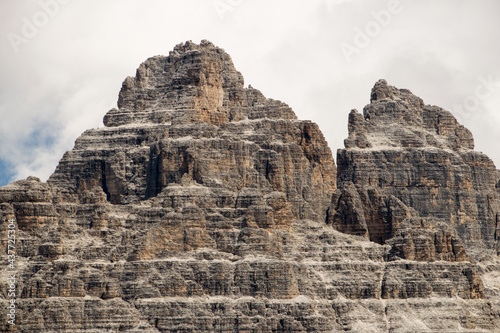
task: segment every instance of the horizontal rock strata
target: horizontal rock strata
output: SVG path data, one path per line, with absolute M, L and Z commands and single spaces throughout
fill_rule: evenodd
M 472 249 L 498 249 L 497 218 L 500 211 L 500 202 L 496 184 L 496 170 L 494 164 L 486 155 L 473 150 L 474 144 L 472 134 L 464 127 L 458 123 L 451 113 L 438 107 L 425 105 L 423 101 L 404 88 L 400 90 L 389 85 L 383 80 L 379 80 L 372 90 L 371 103 L 364 108 L 363 116 L 354 109 L 349 116 L 349 138 L 345 140 L 346 148 L 337 152 L 338 173 L 339 188 L 350 188 L 352 182 L 364 201 L 365 210 L 373 210 L 373 201 L 377 201 L 379 196 L 386 198 L 394 197 L 413 210 L 418 216 L 444 219 L 455 230 L 458 237 Z M 369 238 L 382 243 L 393 236 L 396 229 L 386 217 L 375 217 L 376 221 L 370 216 L 365 229 Z
M 349 135 L 345 149 L 338 151 L 338 171 L 330 150 L 317 124 L 298 119 L 287 104 L 264 97 L 256 88 L 245 88 L 242 75 L 235 69 L 228 54 L 205 40 L 199 45 L 189 42 L 177 46 L 169 55 L 150 58 L 139 67 L 135 77 L 124 80 L 117 107 L 104 116 L 104 127 L 83 132 L 46 183 L 32 177 L 0 188 L 0 243 L 6 249 L 8 219 L 16 219 L 17 310 L 15 327 L 7 323 L 7 255 L 3 253 L 0 301 L 0 330 L 8 332 L 426 332 L 494 332 L 500 328 L 500 262 L 496 254 L 499 223 L 498 206 L 500 174 L 486 156 L 473 151 L 473 136 L 442 109 L 425 106 L 419 98 L 379 81 L 372 90 L 372 102 L 362 115 L 353 111 L 349 117 Z

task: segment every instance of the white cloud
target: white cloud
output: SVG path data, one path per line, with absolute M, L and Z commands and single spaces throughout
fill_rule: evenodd
M 38 1 L 5 0 L 0 5 L 0 46 L 3 51 L 0 55 L 0 159 L 15 165 L 15 178 L 24 178 L 31 174 L 46 179 L 55 168 L 57 161 L 85 128 L 100 126 L 104 114 L 115 105 L 121 83 L 126 76 L 133 75 L 139 64 L 151 56 L 168 53 L 174 45 L 182 41 L 208 39 L 228 51 L 245 80 L 269 97 L 289 103 L 301 118 L 314 120 L 319 123 L 334 153 L 347 135 L 347 116 L 351 108 L 361 108 L 369 102 L 370 89 L 377 79 L 386 78 L 390 84 L 409 89 L 429 103 L 450 109 L 475 91 L 478 76 L 500 75 L 497 64 L 500 53 L 500 46 L 493 40 L 500 27 L 496 14 L 500 8 L 500 3 L 494 0 L 477 3 L 452 1 L 401 1 L 402 12 L 392 17 L 389 25 L 385 27 L 348 64 L 338 45 L 343 42 L 352 43 L 356 28 L 364 29 L 368 22 L 375 20 L 372 13 L 389 8 L 387 0 L 365 1 L 270 1 L 258 0 L 234 2 L 221 20 L 211 1 L 110 0 L 87 2 L 74 0 L 61 7 L 44 27 L 15 53 L 6 36 L 11 32 L 21 34 L 24 17 L 30 20 L 41 10 Z M 500 153 L 496 148 L 500 123 L 498 94 L 485 101 L 463 122 L 474 132 L 478 148 L 489 155 L 500 165 Z M 33 143 L 34 133 L 46 139 Z

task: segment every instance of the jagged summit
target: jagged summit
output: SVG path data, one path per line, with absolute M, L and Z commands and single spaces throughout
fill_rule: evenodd
M 6 325 L 12 297 L 0 292 L 0 331 L 31 332 L 246 332 L 394 332 L 496 332 L 500 326 L 500 260 L 495 252 L 500 236 L 499 172 L 488 158 L 472 149 L 472 137 L 446 110 L 426 105 L 409 91 L 392 87 L 382 80 L 376 83 L 363 114 L 353 111 L 349 116 L 349 138 L 337 154 L 338 170 L 318 124 L 298 119 L 287 104 L 267 98 L 252 87 L 244 88 L 242 75 L 236 71 L 229 55 L 205 40 L 198 45 L 191 42 L 177 45 L 169 55 L 150 58 L 140 66 L 135 77 L 124 80 L 117 107 L 104 116 L 105 127 L 85 131 L 65 155 L 46 184 L 33 177 L 0 188 L 0 245 L 6 250 L 10 228 L 5 221 L 16 220 L 16 327 Z M 10 257 L 0 252 L 0 268 L 7 273 Z M 2 290 L 9 290 L 10 278 L 1 280 Z
M 403 220 L 411 216 L 442 219 L 452 226 L 465 244 L 481 248 L 494 249 L 498 247 L 500 210 L 496 184 L 496 167 L 488 156 L 474 150 L 474 140 L 471 132 L 458 122 L 450 112 L 436 106 L 425 105 L 424 101 L 406 89 L 399 89 L 390 85 L 384 80 L 378 80 L 372 89 L 370 103 L 363 108 L 363 115 L 353 109 L 349 115 L 348 127 L 349 135 L 345 142 L 345 148 L 337 151 L 338 185 L 344 191 L 343 196 L 353 206 L 364 207 L 364 212 L 360 209 L 350 209 L 358 212 L 355 219 L 346 224 L 346 219 L 339 223 L 339 229 L 365 236 L 382 243 L 395 236 Z M 386 205 L 384 213 L 373 203 L 381 201 Z M 400 217 L 386 215 L 390 210 L 403 212 Z M 435 221 L 433 229 L 444 221 Z M 356 204 L 357 199 L 365 202 Z
M 370 102 L 363 110 L 363 115 L 359 114 L 357 110 L 352 110 L 349 116 L 349 138 L 345 140 L 345 148 L 379 148 L 422 147 L 445 149 L 454 151 L 474 149 L 474 140 L 471 132 L 458 122 L 450 112 L 436 106 L 425 105 L 422 99 L 416 96 L 407 89 L 401 89 L 388 85 L 385 80 L 380 80 L 372 87 Z
M 139 66 L 135 78 L 129 77 L 124 81 L 119 96 L 118 105 L 120 109 L 132 111 L 142 111 L 154 108 L 181 109 L 185 108 L 215 111 L 223 111 L 224 106 L 228 106 L 231 101 L 236 102 L 237 96 L 228 97 L 230 92 L 238 93 L 243 91 L 244 80 L 241 73 L 237 72 L 229 55 L 223 50 L 204 40 L 199 45 L 190 41 L 179 44 L 166 56 L 158 56 L 150 58 Z M 244 99 L 240 96 L 240 100 Z
M 229 55 L 222 49 L 207 41 L 202 41 L 199 45 L 189 42 L 177 45 L 169 55 L 150 58 L 139 66 L 135 78 L 128 77 L 124 82 L 119 95 L 118 108 L 110 111 L 104 117 L 105 128 L 87 131 L 76 141 L 74 150 L 66 153 L 48 182 L 54 185 L 70 189 L 78 193 L 85 193 L 96 187 L 102 189 L 110 202 L 126 204 L 155 197 L 170 185 L 192 183 L 212 188 L 224 188 L 237 192 L 247 187 L 268 191 L 281 191 L 287 194 L 287 200 L 303 203 L 292 210 L 295 215 L 315 219 L 325 215 L 329 197 L 335 186 L 335 167 L 330 150 L 317 125 L 307 121 L 299 121 L 291 108 L 283 102 L 267 98 L 259 91 L 251 87 L 244 88 L 242 75 L 237 72 Z M 284 167 L 294 172 L 284 173 Z
M 266 99 L 261 92 L 250 87 L 245 89 L 243 76 L 235 68 L 231 58 L 223 49 L 215 46 L 209 41 L 203 40 L 199 45 L 190 41 L 179 44 L 166 56 L 158 56 L 150 58 L 140 65 L 134 77 L 127 77 L 123 83 L 118 100 L 118 109 L 111 110 L 104 118 L 104 124 L 109 127 L 122 125 L 133 122 L 157 121 L 167 121 L 163 115 L 165 110 L 176 110 L 175 118 L 193 119 L 218 125 L 231 121 L 237 121 L 248 118 L 253 119 L 264 117 L 286 119 L 296 119 L 294 112 L 284 103 L 277 101 Z
M 414 95 L 410 90 L 406 89 L 399 89 L 393 86 L 389 85 L 385 79 L 379 79 L 374 85 L 371 91 L 370 103 L 373 103 L 378 101 L 389 100 L 401 100 L 405 101 L 412 100 L 413 104 L 419 104 L 422 106 L 424 105 L 422 99 Z

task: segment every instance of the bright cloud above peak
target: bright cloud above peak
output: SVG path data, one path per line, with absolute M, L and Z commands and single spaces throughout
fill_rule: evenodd
M 247 84 L 251 84 L 269 97 L 282 100 L 292 106 L 300 118 L 318 122 L 333 151 L 340 146 L 347 135 L 347 116 L 351 108 L 362 109 L 369 101 L 370 89 L 378 79 L 384 78 L 397 87 L 410 89 L 427 103 L 441 106 L 451 111 L 463 106 L 468 114 L 460 120 L 474 133 L 478 149 L 489 155 L 500 165 L 500 156 L 496 144 L 500 138 L 499 98 L 500 87 L 493 90 L 487 99 L 475 96 L 481 79 L 490 77 L 500 82 L 500 71 L 497 62 L 500 57 L 500 46 L 492 40 L 500 28 L 497 16 L 500 3 L 494 0 L 477 3 L 449 1 L 399 1 L 401 10 L 382 21 L 376 19 L 384 11 L 390 11 L 392 1 L 275 1 L 169 1 L 152 0 L 147 2 L 110 0 L 94 2 L 52 0 L 30 1 L 5 0 L 0 5 L 1 58 L 2 74 L 0 81 L 0 185 L 32 175 L 45 179 L 52 173 L 63 153 L 72 147 L 75 139 L 87 128 L 102 126 L 102 116 L 115 105 L 121 84 L 126 76 L 134 75 L 139 64 L 151 56 L 167 53 L 181 41 L 207 39 L 229 52 Z M 348 60 L 341 48 L 342 43 L 351 45 L 358 50 Z M 366 34 L 365 43 L 356 45 L 356 35 Z M 226 5 L 222 16 L 215 6 L 221 3 Z M 13 44 L 13 33 L 24 40 Z

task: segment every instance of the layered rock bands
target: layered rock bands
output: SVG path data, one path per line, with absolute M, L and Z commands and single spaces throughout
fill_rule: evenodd
M 349 116 L 349 136 L 337 154 L 338 168 L 317 124 L 299 119 L 287 104 L 267 98 L 255 88 L 245 88 L 242 75 L 236 70 L 229 55 L 206 40 L 197 45 L 191 42 L 178 45 L 169 55 L 150 58 L 139 67 L 135 77 L 124 80 L 117 107 L 105 114 L 103 128 L 88 130 L 78 138 L 73 149 L 65 154 L 47 183 L 33 177 L 0 188 L 0 228 L 2 248 L 7 248 L 8 220 L 16 220 L 16 326 L 8 324 L 8 255 L 2 251 L 0 329 L 9 332 L 357 332 L 492 332 L 500 330 L 500 262 L 498 258 L 500 219 L 500 173 L 488 157 L 474 150 L 473 136 L 447 111 L 427 104 L 407 90 L 394 88 L 382 80 L 376 83 L 362 115 L 353 109 Z

